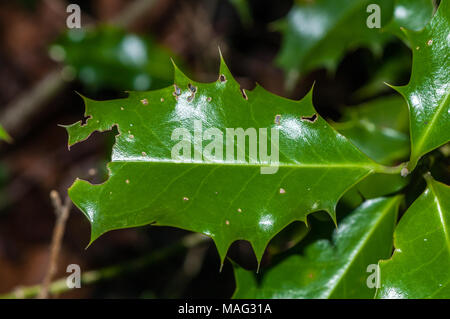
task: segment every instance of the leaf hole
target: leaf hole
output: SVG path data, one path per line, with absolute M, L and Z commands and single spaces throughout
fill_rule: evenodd
M 190 82 L 188 85 L 189 90 L 193 93 L 196 93 L 197 91 L 197 87 L 192 85 Z
M 316 113 L 315 113 L 311 116 L 302 116 L 301 119 L 309 122 L 314 123 L 317 119 L 318 117 Z

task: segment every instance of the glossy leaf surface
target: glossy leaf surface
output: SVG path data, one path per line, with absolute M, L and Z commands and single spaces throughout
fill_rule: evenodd
M 269 93 L 260 86 L 249 92 L 242 91 L 222 60 L 219 81 L 212 83 L 202 84 L 190 80 L 175 68 L 175 85 L 161 90 L 146 92 L 131 92 L 128 98 L 108 101 L 95 101 L 85 98 L 87 122 L 84 126 L 81 122 L 68 126 L 69 146 L 82 141 L 95 131 L 106 131 L 116 125 L 120 133 L 113 148 L 109 179 L 101 185 L 92 185 L 85 181 L 77 180 L 69 191 L 70 198 L 85 214 L 92 225 L 92 241 L 108 230 L 149 224 L 168 225 L 203 233 L 213 238 L 222 258 L 233 241 L 243 238 L 251 243 L 259 260 L 270 239 L 287 225 L 296 220 L 304 221 L 308 213 L 325 209 L 334 220 L 336 203 L 342 194 L 353 185 L 375 171 L 384 171 L 384 167 L 370 160 L 348 141 L 329 126 L 316 112 L 312 104 L 312 92 L 300 101 L 288 100 Z M 256 157 L 249 156 L 249 138 L 240 147 L 246 158 L 226 157 L 225 147 L 217 152 L 221 157 L 202 157 L 201 149 L 206 150 L 216 138 L 211 137 L 202 141 L 202 132 L 215 128 L 219 140 L 224 141 L 226 128 L 267 129 L 268 138 L 257 137 L 258 150 L 265 145 L 275 154 L 279 154 L 279 161 L 270 161 L 259 153 Z M 173 141 L 172 135 L 176 129 L 187 132 L 184 139 L 191 154 L 189 158 L 172 158 L 173 147 L 180 144 L 178 135 Z M 262 174 L 262 170 L 270 170 L 274 174 Z M 278 148 L 274 142 L 277 134 L 279 138 Z
M 395 231 L 394 238 L 395 253 L 390 260 L 380 262 L 381 286 L 377 293 L 377 298 L 450 298 L 450 187 L 427 177 L 428 186 L 424 193 L 413 203 L 401 219 Z
M 257 283 L 254 273 L 235 267 L 236 284 L 237 288 L 233 298 L 374 298 L 375 288 L 369 288 L 366 282 L 368 277 L 371 273 L 367 271 L 369 265 L 376 264 L 379 259 L 390 255 L 392 248 L 392 237 L 397 215 L 398 207 L 401 197 L 394 197 L 390 198 L 381 198 L 367 201 L 342 220 L 332 238 L 332 242 L 321 238 L 305 248 L 304 255 L 294 255 L 290 256 L 277 265 L 264 272 L 261 282 Z
M 408 85 L 395 88 L 407 99 L 410 115 L 411 153 L 409 167 L 410 171 L 415 167 L 420 157 L 450 140 L 450 101 L 449 97 L 450 91 L 450 5 L 448 0 L 443 0 L 440 5 L 435 15 L 427 26 L 421 31 L 404 30 L 406 35 L 412 46 L 413 52 L 413 65 L 411 78 Z

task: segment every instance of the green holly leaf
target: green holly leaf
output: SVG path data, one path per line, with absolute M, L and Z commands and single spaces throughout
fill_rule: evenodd
M 395 164 L 407 158 L 410 152 L 408 129 L 408 112 L 406 103 L 401 96 L 389 96 L 375 99 L 358 106 L 345 108 L 343 114 L 341 122 L 333 123 L 333 127 L 346 137 L 362 151 L 374 160 L 382 164 L 389 165 Z M 358 183 L 355 187 L 366 199 L 384 196 L 397 192 L 407 185 L 411 178 L 397 175 L 378 173 L 370 176 Z
M 412 45 L 413 51 L 413 63 L 411 79 L 408 85 L 394 88 L 404 96 L 408 103 L 410 115 L 411 153 L 408 170 L 414 169 L 420 157 L 450 140 L 450 112 L 449 107 L 450 101 L 449 97 L 450 87 L 450 37 L 449 33 L 450 27 L 450 3 L 446 0 L 441 2 L 437 12 L 430 22 L 422 31 L 403 30 L 406 36 Z
M 395 231 L 394 238 L 395 252 L 390 260 L 380 262 L 380 270 L 381 286 L 377 292 L 377 298 L 411 298 L 415 299 L 430 298 L 450 298 L 450 187 L 438 182 L 427 176 L 427 187 L 425 191 L 410 207 L 401 219 Z
M 12 138 L 10 136 L 2 126 L 0 124 L 0 140 L 3 140 L 7 142 L 11 142 L 12 140 Z
M 277 63 L 287 72 L 305 73 L 315 68 L 322 67 L 334 69 L 347 50 L 362 46 L 369 47 L 380 53 L 383 44 L 391 35 L 381 32 L 380 28 L 369 28 L 366 23 L 370 13 L 366 12 L 369 5 L 379 5 L 380 9 L 381 27 L 387 24 L 392 16 L 393 6 L 393 0 L 345 0 L 341 1 L 329 0 L 318 0 L 311 2 L 296 2 L 285 19 L 277 22 L 275 26 L 282 32 L 283 37 L 281 50 L 277 58 Z
M 432 0 L 346 0 L 342 1 L 328 0 L 318 0 L 316 1 L 297 1 L 285 19 L 278 21 L 275 26 L 283 33 L 283 40 L 281 50 L 276 62 L 287 72 L 304 73 L 319 67 L 324 67 L 333 70 L 346 52 L 355 48 L 364 47 L 372 49 L 376 54 L 380 53 L 384 44 L 391 38 L 391 34 L 399 35 L 400 27 L 416 30 L 420 30 L 430 20 L 433 10 Z M 380 28 L 369 28 L 367 22 L 372 20 L 370 15 L 374 13 L 373 8 L 369 5 L 378 5 L 380 9 Z
M 367 201 L 343 219 L 338 228 L 334 231 L 331 242 L 326 239 L 320 239 L 307 246 L 302 255 L 292 255 L 282 261 L 278 264 L 264 272 L 262 278 L 258 283 L 253 273 L 235 266 L 236 288 L 233 298 L 361 298 L 373 298 L 375 291 L 375 287 L 369 288 L 368 277 L 372 274 L 367 270 L 374 271 L 378 260 L 390 255 L 392 248 L 392 237 L 396 221 L 398 208 L 401 198 L 400 196 L 389 198 L 380 198 Z
M 434 8 L 433 0 L 396 0 L 393 16 L 391 21 L 384 29 L 398 36 L 408 44 L 408 41 L 401 29 L 404 28 L 418 31 L 425 27 L 432 17 Z
M 312 91 L 301 101 L 288 100 L 270 93 L 258 85 L 253 91 L 241 91 L 222 59 L 219 80 L 212 83 L 198 83 L 190 80 L 175 67 L 175 85 L 160 90 L 145 92 L 130 92 L 128 98 L 108 101 L 96 101 L 85 98 L 87 123 L 79 122 L 66 127 L 69 134 L 69 146 L 84 140 L 94 131 L 106 131 L 116 126 L 119 132 L 113 148 L 109 179 L 104 184 L 94 185 L 78 179 L 69 190 L 70 199 L 84 212 L 91 224 L 91 242 L 109 230 L 151 224 L 173 226 L 205 234 L 213 238 L 223 261 L 229 245 L 236 240 L 245 239 L 251 243 L 259 261 L 267 244 L 274 235 L 295 220 L 305 221 L 308 213 L 321 210 L 327 211 L 335 220 L 335 206 L 342 194 L 354 184 L 374 172 L 399 172 L 398 168 L 387 168 L 370 160 L 346 139 L 330 127 L 316 112 L 312 103 Z M 235 141 L 232 130 L 240 128 L 243 138 Z
M 112 26 L 102 26 L 90 29 L 70 29 L 50 47 L 50 57 L 67 65 L 64 74 L 73 72 L 84 85 L 91 90 L 106 87 L 116 88 L 121 90 L 127 89 L 140 91 L 164 87 L 170 85 L 173 75 L 167 71 L 171 69 L 170 60 L 170 52 L 158 45 L 150 38 L 133 34 Z
M 365 199 L 369 199 L 384 196 L 393 194 L 401 190 L 407 186 L 411 179 L 410 175 L 405 176 L 379 173 L 372 175 L 358 183 L 355 187 L 359 192 Z
M 391 165 L 407 157 L 410 151 L 409 146 L 409 139 L 407 126 L 408 112 L 405 101 L 399 96 L 390 96 L 372 100 L 364 104 L 354 107 L 345 109 L 341 122 L 332 124 L 338 131 L 345 136 L 362 151 L 377 162 L 387 165 Z

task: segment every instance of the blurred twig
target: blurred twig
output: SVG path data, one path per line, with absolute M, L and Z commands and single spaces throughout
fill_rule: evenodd
M 70 198 L 67 195 L 63 204 L 59 195 L 57 191 L 53 190 L 50 194 L 56 217 L 56 223 L 54 228 L 53 233 L 50 251 L 50 256 L 49 263 L 46 274 L 42 283 L 38 298 L 43 299 L 48 298 L 49 286 L 57 269 L 58 262 L 58 258 L 65 229 L 66 224 L 72 205 Z
M 128 272 L 137 270 L 157 263 L 186 249 L 193 248 L 205 242 L 209 242 L 209 238 L 203 235 L 196 233 L 186 236 L 176 243 L 162 249 L 153 252 L 149 254 L 127 262 L 116 265 L 110 266 L 95 270 L 84 272 L 81 276 L 81 283 L 83 286 L 95 283 L 104 280 L 114 278 Z M 34 285 L 36 286 L 18 287 L 13 291 L 4 295 L 0 295 L 0 299 L 9 299 L 32 298 L 38 295 L 41 290 L 41 285 Z M 66 283 L 66 278 L 62 278 L 51 283 L 48 288 L 49 294 L 60 294 L 70 290 Z
M 6 111 L 2 114 L 0 122 L 4 125 L 5 129 L 15 135 L 17 134 L 18 129 L 22 127 L 44 106 L 60 91 L 66 86 L 67 82 L 64 81 L 61 74 L 61 70 L 59 67 L 52 71 L 34 86 L 33 88 L 22 95 L 16 100 L 11 103 L 6 107 Z
M 186 255 L 185 260 L 181 268 L 173 277 L 166 286 L 166 287 L 163 293 L 163 298 L 180 298 L 183 292 L 194 277 L 200 272 L 205 256 L 208 247 L 202 246 L 196 246 L 191 248 L 190 248 Z
M 132 3 L 120 14 L 109 22 L 117 26 L 126 28 L 130 26 L 134 22 L 140 18 L 143 14 L 147 12 L 156 4 L 157 0 L 137 0 Z

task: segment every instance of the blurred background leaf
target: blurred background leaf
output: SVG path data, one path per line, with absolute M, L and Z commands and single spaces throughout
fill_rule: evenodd
M 92 29 L 72 29 L 68 31 L 50 47 L 49 53 L 53 59 L 66 65 L 63 71 L 67 77 L 76 76 L 90 91 L 102 88 L 112 88 L 120 90 L 128 90 L 141 91 L 160 88 L 170 85 L 173 79 L 171 58 L 178 60 L 170 50 L 162 47 L 148 36 L 140 36 L 132 33 L 128 33 L 116 27 L 103 25 Z

